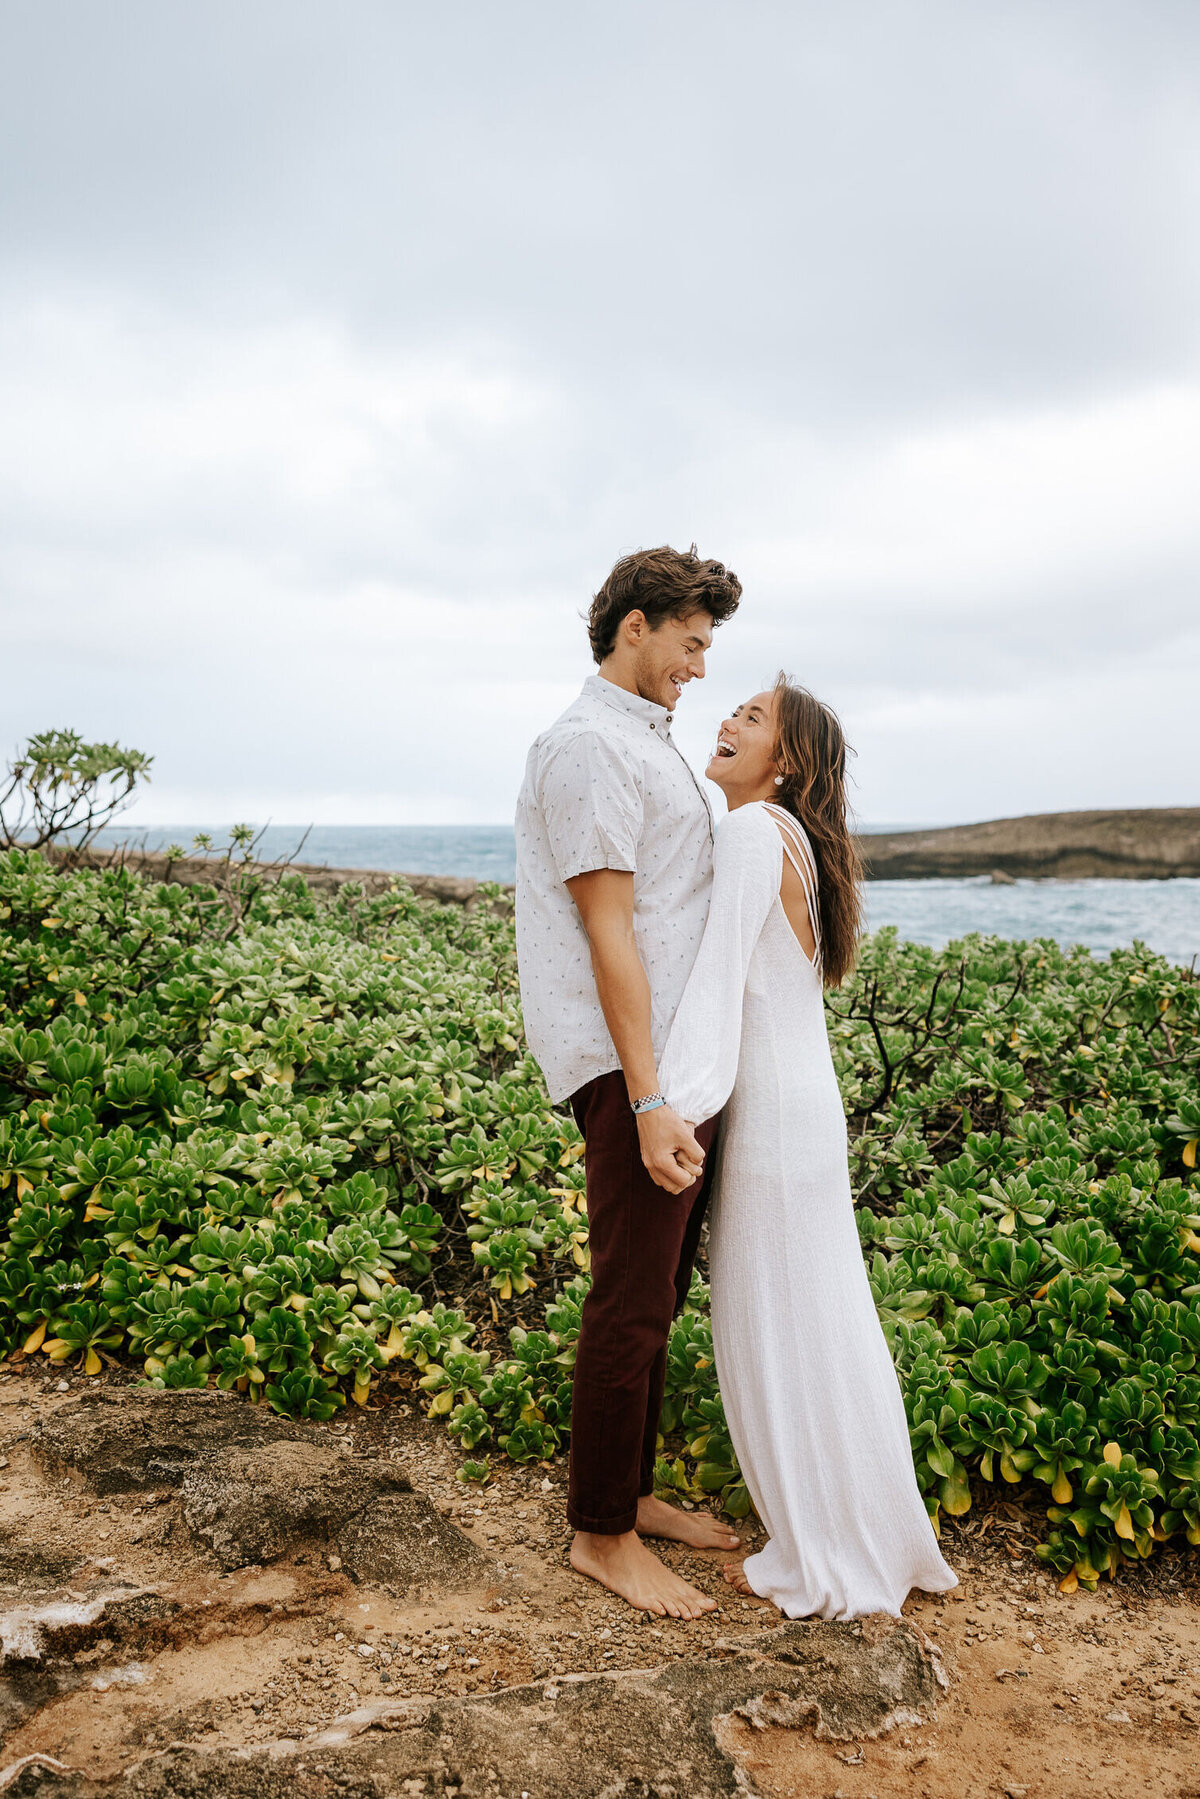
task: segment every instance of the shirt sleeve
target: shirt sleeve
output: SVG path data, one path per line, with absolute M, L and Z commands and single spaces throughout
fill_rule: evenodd
M 732 1092 L 740 1055 L 744 993 L 752 954 L 780 889 L 783 852 L 779 829 L 758 806 L 745 806 L 730 816 L 717 831 L 711 906 L 701 946 L 673 1022 L 659 1067 L 659 1088 L 670 1105 L 689 1122 L 702 1123 L 720 1111 Z
M 643 797 L 634 759 L 625 755 L 620 745 L 594 731 L 582 731 L 554 746 L 547 756 L 538 776 L 538 795 L 552 855 L 560 880 L 565 882 L 582 873 L 600 869 L 634 872 L 637 866 L 637 848 L 643 824 Z

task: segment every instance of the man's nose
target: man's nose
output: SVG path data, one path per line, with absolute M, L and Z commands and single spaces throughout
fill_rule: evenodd
M 703 651 L 697 651 L 688 660 L 689 672 L 693 678 L 705 679 L 705 660 Z

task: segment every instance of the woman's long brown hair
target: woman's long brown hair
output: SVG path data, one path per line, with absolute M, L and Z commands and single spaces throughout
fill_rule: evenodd
M 795 685 L 781 671 L 775 682 L 776 722 L 776 760 L 784 781 L 772 798 L 796 817 L 809 837 L 817 867 L 823 979 L 826 986 L 837 986 L 852 968 L 863 922 L 861 862 L 847 820 L 845 774 L 848 749 L 838 716 L 803 687 Z

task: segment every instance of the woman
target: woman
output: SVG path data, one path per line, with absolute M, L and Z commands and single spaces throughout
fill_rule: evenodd
M 855 1223 L 848 1171 L 845 1119 L 827 1039 L 822 987 L 836 985 L 851 966 L 860 922 L 859 868 L 845 818 L 845 742 L 833 712 L 781 676 L 772 692 L 759 693 L 724 722 L 706 776 L 723 790 L 731 813 L 718 832 L 711 909 L 702 945 L 675 1019 L 659 1072 L 661 1092 L 683 1117 L 699 1124 L 725 1107 L 710 1242 L 714 1347 L 730 1433 L 769 1544 L 724 1572 L 736 1590 L 769 1598 L 789 1617 L 849 1618 L 873 1612 L 898 1613 L 912 1586 L 943 1592 L 958 1584 L 941 1555 L 916 1483 L 902 1395 L 872 1300 Z

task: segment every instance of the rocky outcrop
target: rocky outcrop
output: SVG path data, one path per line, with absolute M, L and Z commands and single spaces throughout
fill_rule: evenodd
M 1119 811 L 1090 811 L 1034 815 L 932 830 L 866 834 L 857 840 L 869 878 L 878 880 L 999 875 L 1040 878 L 1164 878 L 1200 876 L 1200 808 L 1163 808 Z
M 386 1496 L 411 1491 L 409 1479 L 378 1462 L 345 1458 L 325 1444 L 300 1441 L 223 1447 L 203 1459 L 185 1476 L 182 1491 L 184 1521 L 192 1535 L 205 1543 L 221 1566 L 229 1569 L 271 1562 L 298 1544 L 317 1539 L 332 1543 L 343 1526 Z
M 265 1408 L 251 1405 L 236 1394 L 222 1392 L 101 1387 L 87 1390 L 37 1422 L 30 1445 L 40 1461 L 55 1471 L 76 1473 L 96 1493 L 106 1495 L 178 1487 L 200 1462 L 232 1446 L 268 1448 L 288 1441 L 313 1440 L 313 1425 L 296 1425 Z
M 412 1492 L 392 1494 L 351 1517 L 337 1534 L 336 1543 L 343 1570 L 356 1582 L 380 1585 L 407 1597 L 434 1589 L 455 1590 L 495 1577 L 492 1563 L 458 1527 L 444 1518 L 424 1495 Z
M 52 1470 L 76 1474 L 97 1494 L 107 1495 L 180 1488 L 183 1520 L 192 1537 L 226 1570 L 270 1563 L 293 1552 L 315 1550 L 355 1581 L 370 1581 L 403 1595 L 486 1580 L 491 1564 L 470 1539 L 412 1487 L 408 1476 L 387 1462 L 348 1455 L 349 1445 L 309 1424 L 297 1425 L 235 1395 L 209 1391 L 168 1391 L 90 1388 L 39 1422 L 30 1440 L 36 1456 Z
M 265 1564 L 301 1547 L 317 1546 L 354 1581 L 368 1581 L 406 1595 L 435 1586 L 446 1590 L 484 1580 L 490 1566 L 480 1550 L 422 1495 L 413 1492 L 408 1477 L 375 1460 L 343 1457 L 333 1448 L 313 1441 L 223 1449 L 202 1461 L 183 1481 L 183 1518 L 193 1536 L 206 1544 L 224 1569 Z
M 346 1799 L 378 1799 L 379 1794 L 456 1795 L 458 1799 L 493 1799 L 523 1793 L 556 1799 L 731 1799 L 757 1790 L 730 1728 L 739 1720 L 752 1727 L 780 1724 L 810 1727 L 819 1736 L 845 1742 L 866 1739 L 930 1718 L 948 1682 L 936 1654 L 918 1630 L 892 1618 L 841 1624 L 800 1622 L 719 1643 L 717 1659 L 677 1662 L 651 1670 L 576 1676 L 466 1698 L 382 1701 L 362 1708 L 313 1736 L 236 1750 L 176 1746 L 140 1761 L 111 1783 L 61 1779 L 45 1769 L 20 1775 L 10 1792 L 55 1799 L 317 1799 L 335 1789 Z

